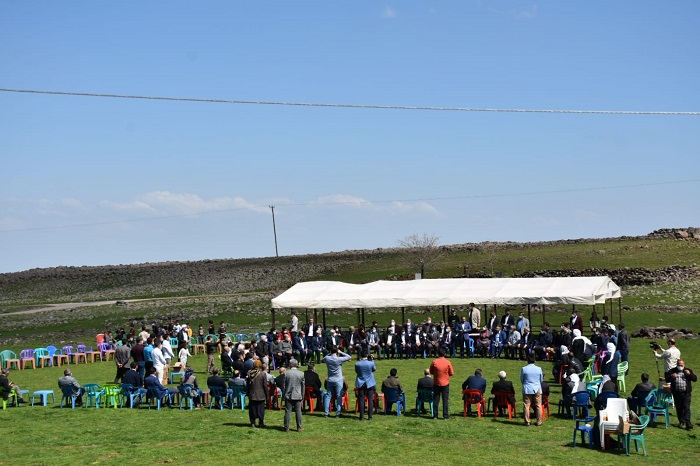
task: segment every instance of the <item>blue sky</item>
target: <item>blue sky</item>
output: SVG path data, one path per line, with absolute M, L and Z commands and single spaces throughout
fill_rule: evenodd
M 438 235 L 441 244 L 488 241 L 527 241 L 645 234 L 662 227 L 700 226 L 698 203 L 700 115 L 626 115 L 396 110 L 160 101 L 0 92 L 0 273 L 44 267 L 273 256 L 275 252 L 270 205 L 274 205 L 280 255 L 391 247 L 412 233 Z M 0 88 L 90 93 L 234 100 L 460 108 L 660 111 L 699 112 L 700 3 L 691 0 L 670 2 L 450 1 L 351 2 L 17 1 L 0 2 Z

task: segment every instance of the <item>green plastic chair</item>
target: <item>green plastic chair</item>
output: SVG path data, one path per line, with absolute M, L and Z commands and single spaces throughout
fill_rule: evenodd
M 430 409 L 430 413 L 431 417 L 434 416 L 434 400 L 433 391 L 430 389 L 422 389 L 417 391 L 416 406 L 416 411 L 417 415 L 421 414 L 424 403 L 428 403 Z
M 640 442 L 645 456 L 647 456 L 647 454 L 644 436 L 644 431 L 650 420 L 650 416 L 646 415 L 643 415 L 639 417 L 640 424 L 630 426 L 630 431 L 626 434 L 618 432 L 618 446 L 624 442 L 627 457 L 630 456 L 631 441 L 634 441 L 636 453 L 639 451 L 639 444 Z
M 20 360 L 15 352 L 8 350 L 4 350 L 0 352 L 0 360 L 2 367 L 12 368 L 12 366 L 19 371 L 20 367 Z
M 665 417 L 666 429 L 668 429 L 670 424 L 669 406 L 673 400 L 671 393 L 663 389 L 655 389 L 650 392 L 645 401 L 646 403 L 646 415 L 651 415 L 655 422 L 656 419 L 656 415 L 663 414 Z
M 618 388 L 620 392 L 626 392 L 626 373 L 629 367 L 629 363 L 626 361 L 622 361 L 624 362 L 619 363 L 617 368 L 618 372 L 617 382 L 618 384 Z
M 119 400 L 121 393 L 121 385 L 117 384 L 105 384 L 103 388 L 105 392 L 104 395 L 105 403 L 105 407 L 112 407 L 115 409 L 117 409 L 119 405 Z

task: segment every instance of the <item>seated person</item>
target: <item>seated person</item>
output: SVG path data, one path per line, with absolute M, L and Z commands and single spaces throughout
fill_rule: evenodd
M 506 332 L 502 330 L 500 325 L 498 325 L 493 333 L 491 337 L 491 358 L 500 358 L 507 339 Z
M 645 400 L 649 393 L 656 388 L 655 384 L 649 381 L 650 377 L 648 373 L 643 373 L 641 376 L 641 383 L 638 383 L 632 391 L 631 396 L 627 398 L 629 409 L 638 413 L 640 409 L 644 407 Z
M 401 398 L 403 394 L 403 390 L 399 379 L 397 375 L 397 369 L 393 367 L 390 371 L 390 375 L 382 382 L 382 387 L 381 389 L 382 393 L 385 393 L 387 389 L 394 389 L 398 391 L 398 397 Z M 393 401 L 389 401 L 385 397 L 386 411 L 390 413 Z
M 317 405 L 318 409 L 322 409 L 323 392 L 320 378 L 315 371 L 315 366 L 312 362 L 308 366 L 306 371 L 304 371 L 304 375 L 305 387 L 309 388 L 310 386 L 313 390 L 312 397 L 317 399 Z
M 507 373 L 504 371 L 500 371 L 498 374 L 499 380 L 493 383 L 491 394 L 498 392 L 505 393 L 509 394 L 508 398 L 508 402 L 514 406 L 516 402 L 515 394 L 515 390 L 512 382 L 507 380 L 506 381 Z M 499 414 L 504 416 L 505 412 L 505 408 L 501 406 L 499 409 Z
M 580 380 L 578 374 L 570 370 L 565 379 L 563 379 L 562 390 L 562 398 L 566 411 L 568 417 L 571 417 L 571 407 L 574 401 L 574 395 L 579 392 L 587 392 L 586 384 Z
M 236 370 L 235 369 L 231 377 L 228 381 L 228 388 L 238 387 L 242 387 L 243 393 L 245 393 L 246 389 L 246 381 L 241 376 L 240 371 Z
M 220 372 L 218 368 L 213 368 L 211 376 L 207 378 L 207 386 L 210 388 L 215 386 L 221 388 L 226 389 L 227 387 L 226 381 L 220 376 Z
M 82 406 L 82 396 L 85 391 L 83 387 L 81 387 L 76 378 L 72 376 L 72 373 L 70 369 L 64 369 L 64 376 L 58 379 L 58 385 L 61 390 L 65 387 L 73 387 L 73 395 L 76 396 L 76 406 Z
M 196 377 L 192 368 L 187 368 L 185 372 L 185 376 L 183 377 L 180 385 L 188 385 L 192 387 L 190 390 L 190 395 L 193 399 L 197 407 L 201 407 L 201 394 Z
M 146 390 L 153 390 L 157 391 L 158 399 L 163 399 L 166 405 L 170 406 L 172 402 L 174 396 L 178 393 L 177 389 L 165 387 L 158 378 L 156 374 L 158 374 L 154 366 L 149 369 L 149 374 L 144 381 Z
M 9 381 L 9 376 L 10 368 L 3 368 L 0 374 L 0 395 L 4 401 L 7 401 L 13 392 L 16 397 L 17 403 L 25 403 L 26 401 L 22 398 L 21 391 L 20 387 Z
M 482 377 L 482 369 L 476 369 L 473 375 L 469 376 L 462 385 L 462 390 L 477 390 L 481 392 L 483 398 L 487 385 L 486 379 Z M 470 415 L 471 413 L 471 405 L 467 405 L 467 414 Z M 464 394 L 463 397 L 464 400 Z

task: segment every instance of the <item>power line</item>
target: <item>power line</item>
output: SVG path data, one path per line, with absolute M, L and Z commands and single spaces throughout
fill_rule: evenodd
M 282 204 L 282 207 L 300 207 L 346 205 L 360 205 L 428 202 L 462 200 L 492 198 L 500 198 L 555 194 L 625 189 L 694 183 L 700 182 L 700 179 L 682 180 L 624 185 L 581 188 L 572 188 L 556 190 L 548 190 L 513 193 L 479 194 L 464 196 L 382 200 L 368 200 L 296 203 Z M 257 208 L 261 209 L 268 208 L 272 209 L 274 222 L 274 209 L 281 206 L 264 205 L 260 204 L 247 207 L 240 207 L 228 209 L 212 210 L 194 213 L 120 220 L 53 226 L 10 229 L 0 229 L 0 233 L 56 230 L 83 227 L 112 225 L 119 224 L 162 220 L 232 212 Z
M 700 112 L 694 111 L 687 112 L 679 111 L 641 111 L 619 110 L 587 110 L 545 109 L 514 109 L 492 108 L 455 107 L 419 106 L 391 105 L 359 104 L 329 103 L 266 101 L 227 99 L 211 99 L 180 97 L 150 96 L 78 92 L 55 91 L 24 89 L 0 88 L 0 92 L 24 93 L 50 95 L 94 97 L 108 98 L 195 102 L 200 103 L 214 103 L 285 106 L 342 108 L 363 109 L 396 110 L 446 111 L 475 112 L 518 113 L 582 114 L 631 115 L 664 115 L 699 116 Z

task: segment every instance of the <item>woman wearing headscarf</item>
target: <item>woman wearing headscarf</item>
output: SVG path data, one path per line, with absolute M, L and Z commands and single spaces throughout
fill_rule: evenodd
M 608 342 L 606 348 L 606 352 L 603 356 L 602 363 L 601 374 L 609 376 L 613 383 L 617 383 L 619 355 L 614 344 L 612 342 Z
M 576 328 L 573 332 L 574 337 L 572 341 L 572 349 L 571 351 L 576 358 L 583 363 L 584 368 L 586 368 L 588 364 L 588 359 L 594 356 L 595 352 L 591 340 L 586 337 L 582 335 L 581 331 Z
M 185 371 L 185 374 L 181 381 L 181 385 L 188 385 L 192 387 L 190 390 L 190 395 L 193 399 L 197 407 L 201 407 L 201 394 L 196 377 L 192 368 L 188 367 Z
M 268 387 L 267 376 L 263 368 L 262 360 L 256 359 L 252 370 L 248 371 L 246 378 L 247 386 L 247 394 L 249 398 L 249 416 L 251 427 L 265 428 L 264 420 L 265 410 L 265 405 L 268 395 Z M 256 419 L 259 419 L 259 423 L 256 427 Z

